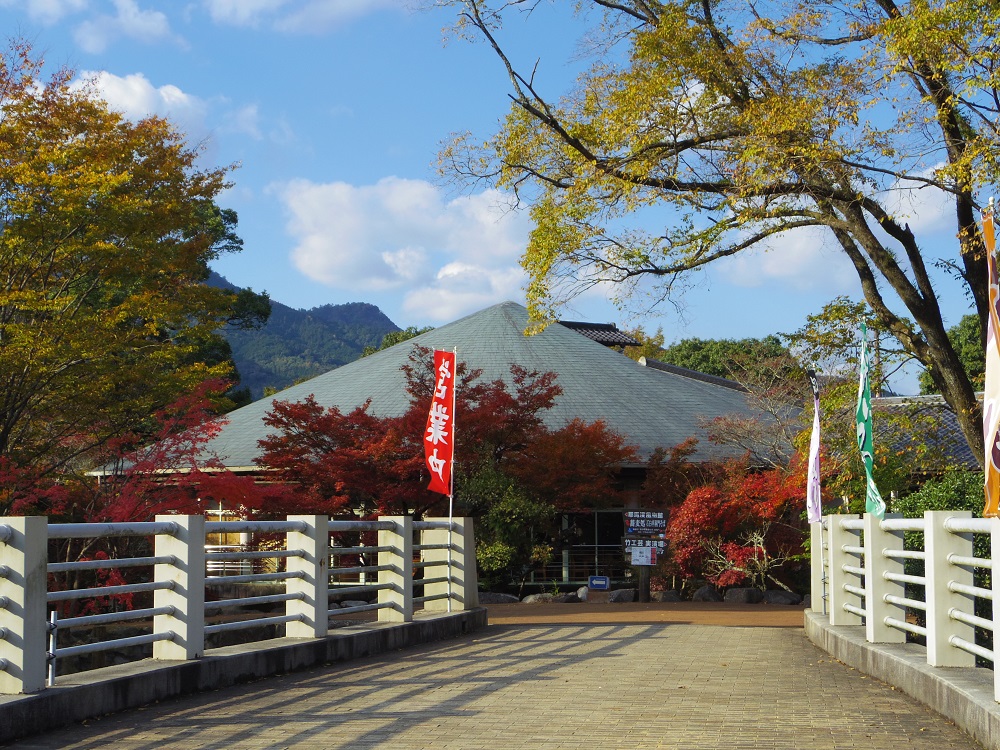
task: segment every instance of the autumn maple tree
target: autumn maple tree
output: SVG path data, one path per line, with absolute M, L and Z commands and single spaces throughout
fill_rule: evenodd
M 727 463 L 715 479 L 691 491 L 680 505 L 672 510 L 667 531 L 671 547 L 671 561 L 681 576 L 687 579 L 706 579 L 721 587 L 751 585 L 766 589 L 770 583 L 788 588 L 786 581 L 794 571 L 786 563 L 802 553 L 806 525 L 801 517 L 804 506 L 805 489 L 804 472 L 800 470 L 789 472 L 779 470 L 751 471 L 741 462 Z
M 480 371 L 469 370 L 460 361 L 457 413 L 457 451 L 461 475 L 468 477 L 481 469 L 499 473 L 523 487 L 535 498 L 563 511 L 605 503 L 618 492 L 612 481 L 615 468 L 639 462 L 637 451 L 599 419 L 591 424 L 577 418 L 555 429 L 546 423 L 545 417 L 562 392 L 555 373 L 530 370 L 518 364 L 509 365 L 509 377 L 480 383 Z M 416 345 L 405 368 L 412 403 L 406 417 L 415 432 L 421 432 L 430 402 L 430 350 Z M 463 501 L 475 503 L 475 499 L 466 497 Z
M 979 191 L 996 180 L 1000 139 L 1000 47 L 996 44 L 1000 12 L 995 4 L 958 0 L 783 3 L 778 1 L 724 2 L 717 0 L 584 0 L 573 5 L 587 29 L 574 63 L 583 68 L 571 90 L 553 92 L 547 84 L 548 58 L 529 56 L 531 68 L 520 67 L 504 21 L 521 12 L 530 24 L 538 0 L 445 0 L 457 11 L 459 35 L 486 41 L 508 75 L 511 108 L 498 133 L 490 137 L 458 134 L 442 153 L 443 170 L 461 181 L 508 189 L 530 206 L 534 227 L 522 262 L 529 275 L 529 308 L 534 319 L 555 318 L 558 306 L 597 283 L 615 284 L 625 299 L 638 289 L 658 301 L 683 288 L 694 273 L 715 261 L 769 246 L 785 233 L 809 228 L 842 252 L 853 267 L 874 320 L 926 368 L 935 390 L 949 403 L 975 456 L 984 456 L 981 413 L 972 385 L 945 327 L 933 266 L 948 267 L 967 292 L 983 332 L 988 303 L 984 242 L 978 225 Z M 918 188 L 948 205 L 955 241 L 939 259 L 917 225 L 901 217 L 898 205 Z M 566 4 L 554 4 L 555 12 L 572 12 Z
M 249 509 L 259 505 L 266 496 L 250 478 L 239 477 L 225 470 L 222 461 L 205 448 L 226 423 L 217 413 L 216 399 L 230 386 L 228 381 L 221 379 L 204 382 L 148 417 L 139 430 L 120 434 L 88 455 L 96 464 L 81 465 L 72 470 L 65 466 L 57 475 L 46 471 L 44 466 L 19 466 L 7 459 L 0 460 L 0 515 L 47 515 L 52 522 L 127 522 L 148 521 L 161 512 L 202 513 L 208 501 L 224 498 L 241 503 Z
M 207 380 L 146 418 L 136 431 L 121 433 L 88 454 L 96 468 L 64 466 L 58 473 L 47 472 L 44 466 L 17 466 L 8 458 L 0 458 L 0 515 L 46 515 L 51 523 L 126 523 L 151 521 L 158 513 L 204 514 L 214 501 L 225 500 L 227 507 L 239 507 L 248 512 L 268 507 L 272 500 L 267 486 L 227 471 L 219 459 L 205 449 L 225 423 L 217 414 L 217 399 L 230 387 L 228 380 Z M 50 545 L 51 561 L 60 562 L 151 555 L 149 537 L 86 537 L 53 540 Z M 149 574 L 141 571 L 77 570 L 53 575 L 49 585 L 56 589 L 78 588 L 123 583 L 135 576 Z M 63 615 L 76 611 L 77 603 L 63 604 Z M 105 602 L 95 600 L 86 606 L 99 609 Z M 119 604 L 132 600 L 129 594 Z
M 709 483 L 716 477 L 720 468 L 718 464 L 691 461 L 692 456 L 696 453 L 698 441 L 692 437 L 677 445 L 670 448 L 656 448 L 646 462 L 644 480 L 640 491 L 638 504 L 640 508 L 669 510 L 684 501 L 690 492 L 697 488 Z
M 369 413 L 368 402 L 344 414 L 338 407 L 322 407 L 311 395 L 301 402 L 275 401 L 264 421 L 274 432 L 259 441 L 261 460 L 285 486 L 276 504 L 282 512 L 309 512 L 335 515 L 359 512 L 364 515 L 422 513 L 436 498 L 421 485 L 424 462 L 420 435 L 405 429 L 405 420 L 399 417 L 377 417 Z
M 625 437 L 609 428 L 600 420 L 588 423 L 580 419 L 574 419 L 560 429 L 542 431 L 531 444 L 527 445 L 516 459 L 506 464 L 506 470 L 521 486 L 529 488 L 534 496 L 548 503 L 562 512 L 579 511 L 622 503 L 612 468 L 639 464 L 640 460 L 636 449 L 628 444 Z
M 240 243 L 234 233 L 235 215 L 214 203 L 227 184 L 227 169 L 199 167 L 199 154 L 166 119 L 151 116 L 134 123 L 109 108 L 89 87 L 76 85 L 71 71 L 61 70 L 43 79 L 42 62 L 25 44 L 15 43 L 0 58 L 0 348 L 0 461 L 51 475 L 94 460 L 97 451 L 148 422 L 151 414 L 208 380 L 229 375 L 232 363 L 208 355 L 224 324 L 254 325 L 270 310 L 266 297 L 240 295 L 207 286 L 208 264 L 221 253 L 239 250 Z

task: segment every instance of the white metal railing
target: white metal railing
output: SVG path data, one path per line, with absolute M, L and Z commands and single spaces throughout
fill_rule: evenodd
M 1000 576 L 993 575 L 993 559 L 1000 559 L 1000 519 L 974 519 L 968 511 L 927 511 L 923 518 L 903 518 L 889 514 L 880 521 L 869 513 L 862 516 L 831 515 L 812 525 L 812 608 L 829 616 L 831 626 L 864 625 L 867 640 L 872 643 L 902 643 L 911 634 L 925 641 L 928 665 L 943 667 L 975 667 L 977 657 L 996 667 L 996 648 L 987 648 L 1000 617 Z M 975 537 L 989 537 L 990 557 L 974 555 Z M 1000 702 L 1000 669 L 993 669 L 995 699 Z M 976 571 L 988 571 L 989 586 L 976 585 Z M 904 542 L 904 534 L 910 534 L 910 550 Z M 908 562 L 914 569 L 905 570 Z
M 417 604 L 428 610 L 468 609 L 478 605 L 472 520 L 463 518 L 414 522 L 408 516 L 384 517 L 376 521 L 331 521 L 325 516 L 291 516 L 285 521 L 208 521 L 202 516 L 160 516 L 155 522 L 124 524 L 48 524 L 45 517 L 0 518 L 0 694 L 33 692 L 56 682 L 58 660 L 95 652 L 152 645 L 153 659 L 194 659 L 204 655 L 206 635 L 283 624 L 286 637 L 326 638 L 332 616 L 377 610 L 381 622 L 409 622 Z M 47 562 L 50 540 L 100 540 L 118 537 L 144 537 L 142 554 L 128 558 Z M 75 629 L 124 624 L 147 630 L 142 634 L 60 645 L 60 635 Z M 206 534 L 238 534 L 266 534 L 273 549 L 246 549 L 206 545 Z M 133 580 L 100 586 L 98 579 L 50 590 L 50 582 L 68 576 L 97 576 L 112 571 Z M 362 532 L 377 532 L 378 543 L 366 546 L 360 543 Z M 283 607 L 283 611 L 251 615 L 237 610 Z M 214 575 L 233 562 L 241 566 L 238 575 Z M 360 601 L 346 607 L 330 603 L 347 595 Z M 82 607 L 109 608 L 124 611 L 92 612 Z M 341 543 L 346 535 L 359 537 L 358 543 Z M 414 596 L 414 587 L 423 587 L 423 596 Z M 218 595 L 229 587 L 229 599 Z

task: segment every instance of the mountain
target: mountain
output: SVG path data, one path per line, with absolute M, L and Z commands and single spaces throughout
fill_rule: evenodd
M 249 386 L 253 399 L 261 398 L 265 387 L 272 387 L 281 390 L 293 384 L 358 359 L 366 346 L 378 346 L 387 333 L 400 330 L 377 306 L 360 302 L 335 305 L 325 305 L 307 310 L 295 309 L 272 300 L 271 317 L 263 329 L 255 331 L 224 330 L 223 334 L 232 347 L 234 360 L 241 377 L 241 386 Z M 238 291 L 237 287 L 213 271 L 208 283 L 217 287 Z

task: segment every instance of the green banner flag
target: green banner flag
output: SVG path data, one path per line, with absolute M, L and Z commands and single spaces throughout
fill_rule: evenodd
M 881 519 L 885 516 L 886 507 L 873 478 L 873 451 L 872 428 L 871 395 L 869 380 L 869 372 L 871 368 L 870 353 L 868 348 L 866 324 L 861 322 L 861 333 L 860 373 L 856 421 L 856 432 L 858 444 L 866 474 L 866 511 Z

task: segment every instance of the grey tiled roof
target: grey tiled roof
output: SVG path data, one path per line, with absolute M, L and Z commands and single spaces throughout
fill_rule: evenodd
M 941 452 L 947 465 L 960 467 L 970 471 L 980 471 L 981 467 L 978 460 L 970 448 L 959 425 L 955 413 L 940 395 L 926 395 L 922 396 L 882 397 L 872 399 L 873 410 L 877 413 L 881 411 L 900 411 L 914 416 L 927 415 L 933 418 L 934 429 L 925 435 L 925 439 Z M 902 435 L 897 440 L 900 449 L 904 449 L 907 444 L 908 435 Z M 982 392 L 976 395 L 982 402 Z
M 532 336 L 524 336 L 528 311 L 519 304 L 506 301 L 331 371 L 230 413 L 228 423 L 208 446 L 231 468 L 256 466 L 258 453 L 257 441 L 267 432 L 262 420 L 274 400 L 299 401 L 312 394 L 321 405 L 348 411 L 371 399 L 370 413 L 380 416 L 400 415 L 409 406 L 401 366 L 407 363 L 413 344 L 456 351 L 460 360 L 482 370 L 481 383 L 501 378 L 509 382 L 511 362 L 536 371 L 554 371 L 563 392 L 544 420 L 555 430 L 577 417 L 589 422 L 600 419 L 639 448 L 644 459 L 657 447 L 669 448 L 693 436 L 700 439 L 694 461 L 712 460 L 732 456 L 732 450 L 708 442 L 701 422 L 723 414 L 751 412 L 739 390 L 686 373 L 644 366 L 557 323 Z
M 604 324 L 559 320 L 559 324 L 606 346 L 639 346 L 641 343 L 629 334 L 619 330 L 615 324 Z

